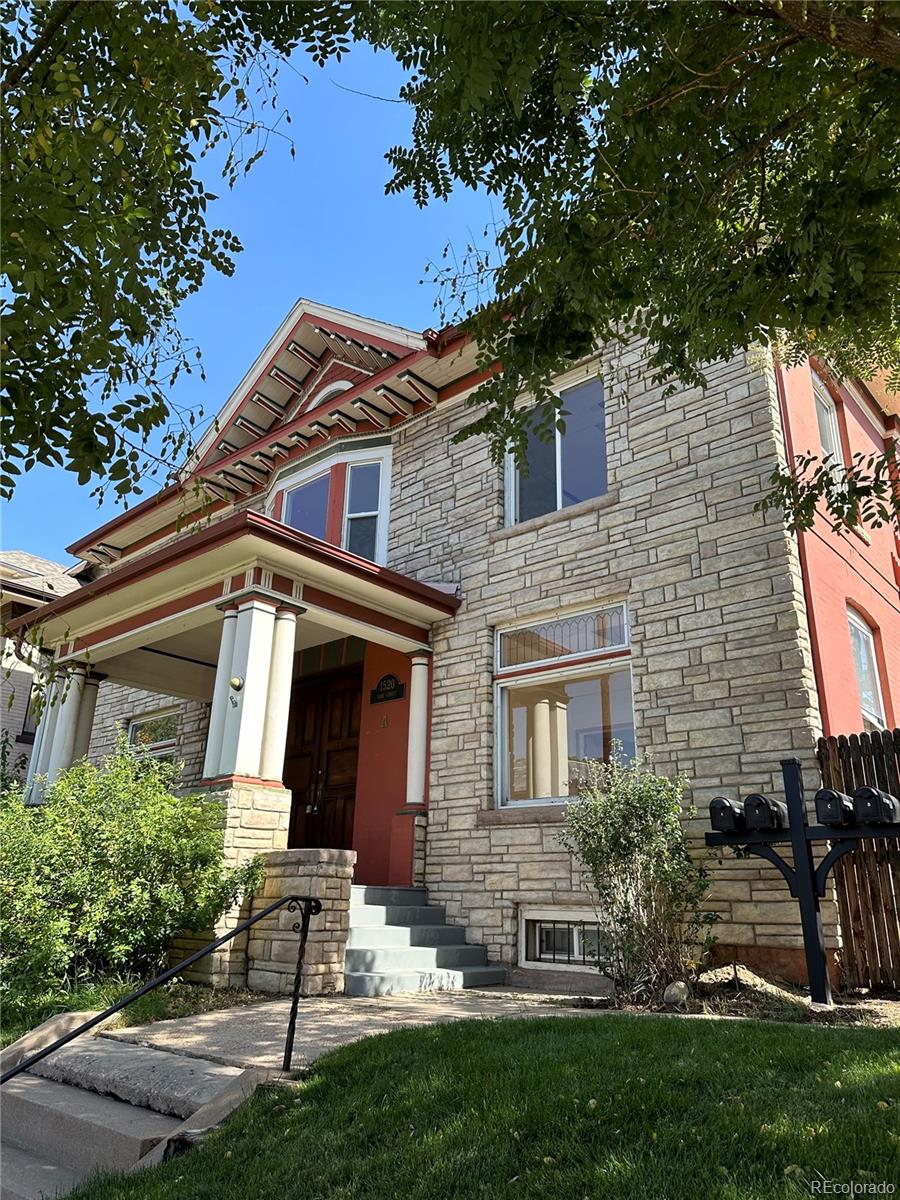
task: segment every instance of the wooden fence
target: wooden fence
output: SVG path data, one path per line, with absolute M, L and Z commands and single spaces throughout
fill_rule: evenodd
M 834 872 L 842 935 L 841 963 L 846 984 L 852 987 L 867 987 L 900 991 L 900 838 L 864 843 L 836 862 Z M 817 754 L 823 785 L 850 794 L 858 787 L 868 784 L 900 798 L 900 729 L 818 739 Z

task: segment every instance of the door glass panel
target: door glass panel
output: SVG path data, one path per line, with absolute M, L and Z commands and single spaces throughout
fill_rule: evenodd
M 565 431 L 561 435 L 562 507 L 606 494 L 607 488 L 607 463 L 606 458 L 604 396 L 602 384 L 597 378 L 562 392 L 562 409 L 569 415 L 564 415 Z
M 326 473 L 288 492 L 285 501 L 284 522 L 291 527 L 321 539 L 325 538 L 330 477 L 330 473 Z
M 549 441 L 541 440 L 533 429 L 529 429 L 526 447 L 527 474 L 522 470 L 516 470 L 517 486 L 517 520 L 521 522 L 557 510 L 556 476 L 556 449 L 555 438 L 552 434 Z
M 377 513 L 379 508 L 380 472 L 380 463 L 366 463 L 351 466 L 348 497 L 348 515 Z

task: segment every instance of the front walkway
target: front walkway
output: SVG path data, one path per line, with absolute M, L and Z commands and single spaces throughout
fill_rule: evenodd
M 560 1006 L 538 996 L 530 998 L 512 990 L 498 991 L 490 993 L 456 992 L 399 995 L 383 998 L 313 998 L 301 1000 L 298 1015 L 292 1068 L 303 1069 L 325 1053 L 368 1036 L 403 1028 L 467 1019 L 589 1015 L 600 1010 Z M 277 1000 L 130 1028 L 109 1030 L 103 1036 L 233 1066 L 261 1068 L 273 1072 L 280 1071 L 290 1005 L 289 1000 Z

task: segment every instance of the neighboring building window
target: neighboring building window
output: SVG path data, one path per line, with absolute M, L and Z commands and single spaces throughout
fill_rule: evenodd
M 578 793 L 590 760 L 608 761 L 616 749 L 627 759 L 634 758 L 635 748 L 631 671 L 628 659 L 628 632 L 625 605 L 614 606 L 498 632 L 495 682 L 497 723 L 497 791 L 499 804 L 561 802 Z
M 375 446 L 371 448 L 347 452 L 329 459 L 327 467 L 320 462 L 296 478 L 296 482 L 285 487 L 281 518 L 284 523 L 303 532 L 334 543 L 361 557 L 380 563 L 386 562 L 390 474 L 390 446 Z
M 833 469 L 839 472 L 843 470 L 844 463 L 837 409 L 836 405 L 822 380 L 814 373 L 813 380 L 817 421 L 823 458 L 827 458 Z
M 863 717 L 866 729 L 883 729 L 885 725 L 885 713 L 878 672 L 874 636 L 870 627 L 860 615 L 851 609 L 848 612 L 849 630 L 855 671 Z
M 532 428 L 528 433 L 525 455 L 528 466 L 527 472 L 518 468 L 513 460 L 509 461 L 507 507 L 509 524 L 522 522 L 605 494 L 608 489 L 604 390 L 600 378 L 594 378 L 561 392 L 561 408 L 564 432 L 554 429 L 550 440 L 543 440 Z
M 134 718 L 129 722 L 128 735 L 130 743 L 144 752 L 157 758 L 174 761 L 177 745 L 179 722 L 179 713 L 175 711 L 159 713 Z
M 17 740 L 24 743 L 34 743 L 36 732 L 36 724 L 34 716 L 34 708 L 35 690 L 33 687 L 29 694 L 21 732 Z
M 596 915 L 588 912 L 559 909 L 543 910 L 524 908 L 520 914 L 519 965 L 525 968 L 587 969 L 597 971 L 605 953 L 603 934 Z

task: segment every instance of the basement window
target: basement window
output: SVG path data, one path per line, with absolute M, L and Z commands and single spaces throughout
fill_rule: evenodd
M 520 915 L 519 966 L 523 968 L 597 970 L 605 952 L 602 930 L 596 913 L 585 910 L 571 910 L 556 908 L 543 910 L 523 908 Z

